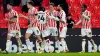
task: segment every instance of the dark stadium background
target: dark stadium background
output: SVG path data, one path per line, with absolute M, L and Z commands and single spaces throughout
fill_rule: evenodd
M 56 6 L 59 4 L 63 4 L 64 5 L 64 9 L 67 15 L 68 12 L 72 14 L 72 19 L 76 22 L 78 22 L 80 15 L 81 6 L 82 4 L 86 4 L 88 6 L 88 10 L 90 10 L 92 14 L 91 18 L 92 20 L 92 26 L 93 30 L 92 28 L 93 32 L 92 30 L 93 36 L 93 38 L 98 48 L 99 53 L 100 51 L 100 0 L 81 0 L 83 1 L 77 0 L 31 0 L 34 1 L 35 5 L 35 6 L 38 10 L 38 6 L 43 5 L 48 11 L 49 7 L 48 6 L 50 2 L 53 2 L 55 4 L 55 8 L 56 10 Z M 7 35 L 6 37 L 7 33 L 7 22 L 5 21 L 4 20 L 5 17 L 7 12 L 6 5 L 8 3 L 12 3 L 14 6 L 13 10 L 14 9 L 19 13 L 23 13 L 21 14 L 27 15 L 27 10 L 28 10 L 26 6 L 27 5 L 21 5 L 21 0 L 0 0 L 0 47 L 3 51 L 5 48 L 6 41 Z M 66 41 L 68 45 L 69 50 L 72 52 L 77 52 L 81 51 L 81 42 L 80 29 L 80 25 L 75 29 L 68 29 L 68 31 L 66 35 Z M 20 25 L 22 34 L 23 37 L 21 39 L 23 43 L 24 44 L 25 44 L 24 37 L 25 33 L 28 23 L 28 21 L 22 18 L 21 17 L 19 21 Z M 90 51 L 89 49 L 91 48 L 88 46 L 91 46 L 88 42 L 86 46 L 86 51 Z M 33 35 L 31 36 L 31 40 L 34 44 L 35 43 L 34 40 L 35 40 Z M 16 41 L 13 37 L 12 41 L 14 42 L 12 43 L 17 45 Z M 52 42 L 53 40 L 53 38 L 49 38 L 51 39 Z M 54 44 L 53 45 L 55 48 Z M 35 47 L 34 48 L 35 50 Z

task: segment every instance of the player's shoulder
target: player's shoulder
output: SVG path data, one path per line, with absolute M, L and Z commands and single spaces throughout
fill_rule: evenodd
M 50 10 L 45 10 L 45 12 L 50 12 Z
M 50 11 L 49 10 L 45 10 L 45 13 L 49 13 Z
M 38 11 L 34 6 L 32 9 L 28 9 L 34 11 Z
M 7 13 L 11 14 L 17 14 L 17 11 L 13 9 L 9 12 Z
M 61 9 L 60 14 L 65 15 L 67 14 L 64 12 L 66 11 L 62 10 Z
M 90 11 L 88 10 L 84 11 L 87 13 L 90 13 Z
M 16 13 L 17 11 L 13 9 L 12 10 L 11 12 Z

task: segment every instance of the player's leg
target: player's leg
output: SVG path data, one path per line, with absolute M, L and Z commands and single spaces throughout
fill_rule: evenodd
M 66 36 L 67 31 L 67 27 L 65 27 L 61 29 L 63 30 L 61 31 L 60 32 L 60 41 L 62 45 L 63 49 L 63 52 L 66 52 L 69 51 L 65 40 L 64 39 Z M 67 48 L 67 51 L 66 50 Z
M 28 49 L 28 53 L 31 49 L 31 46 L 29 37 L 30 37 L 32 33 L 33 33 L 32 28 L 28 28 L 25 35 L 26 44 Z
M 19 50 L 18 54 L 21 54 L 22 52 L 22 45 L 21 38 L 20 40 L 21 35 L 20 31 L 17 31 L 16 33 L 16 37 L 18 45 Z
M 86 33 L 84 29 L 81 29 L 82 41 L 82 51 L 80 52 L 85 52 L 85 48 L 86 42 Z
M 50 46 L 50 41 L 48 37 L 50 34 L 49 30 L 43 30 L 42 33 L 43 40 L 42 45 L 43 43 L 42 48 L 45 49 L 45 47 L 48 47 L 48 52 L 50 52 L 49 48 Z
M 86 36 L 83 36 L 82 39 L 82 51 L 80 52 L 85 52 L 85 48 L 86 42 Z
M 94 40 L 92 38 L 92 31 L 91 30 L 87 30 L 87 35 L 88 39 L 91 43 L 93 47 L 93 52 L 97 52 L 97 48 L 96 48 Z
M 15 35 L 11 32 L 8 32 L 6 45 L 6 50 L 3 51 L 3 53 L 8 53 L 11 47 L 12 43 L 11 39 L 13 35 L 14 36 Z
M 7 38 L 6 47 L 6 51 L 9 52 L 9 50 L 12 44 L 11 37 L 12 37 L 8 32 Z
M 38 52 L 42 51 L 41 50 L 41 46 L 42 40 L 40 36 L 40 34 L 41 36 L 40 31 L 38 27 L 34 27 L 33 29 L 34 33 L 36 36 L 36 47 Z
M 51 30 L 52 34 L 53 38 L 54 36 L 55 42 L 57 45 L 58 46 L 60 47 L 60 42 L 58 36 L 58 32 L 57 27 L 52 27 L 52 32 Z

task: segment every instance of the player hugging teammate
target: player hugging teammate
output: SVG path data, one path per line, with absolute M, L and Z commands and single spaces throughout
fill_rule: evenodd
M 29 39 L 32 33 L 34 32 L 36 39 L 36 50 L 37 48 L 36 52 L 39 53 L 43 53 L 45 48 L 48 48 L 45 50 L 49 53 L 52 52 L 51 47 L 50 41 L 49 38 L 50 34 L 53 38 L 54 37 L 56 43 L 58 47 L 58 49 L 57 53 L 64 52 L 64 53 L 69 51 L 67 45 L 66 41 L 65 41 L 67 30 L 66 15 L 66 14 L 63 9 L 63 5 L 61 4 L 60 3 L 57 7 L 57 12 L 54 8 L 54 4 L 52 3 L 49 4 L 50 9 L 49 10 L 45 10 L 45 8 L 41 6 L 40 6 L 38 10 L 34 7 L 34 3 L 32 2 L 27 2 L 27 7 L 29 8 L 28 12 L 28 16 L 25 16 L 21 14 L 19 14 L 19 16 L 24 18 L 30 21 L 30 25 L 29 23 L 28 28 L 26 32 L 25 37 L 27 48 L 26 52 L 30 52 L 32 48 L 31 49 L 30 39 Z M 16 37 L 17 41 L 18 41 L 19 51 L 18 53 L 22 53 L 22 48 L 21 50 L 22 46 L 20 45 L 22 45 L 21 41 L 19 37 L 21 37 L 20 29 L 18 21 L 18 14 L 14 9 L 13 11 L 12 6 L 11 4 L 7 4 L 7 8 L 9 11 L 8 15 L 10 15 L 5 19 L 9 22 L 8 25 L 8 33 L 7 37 L 6 50 L 2 52 L 4 53 L 8 53 L 10 51 L 8 51 L 11 45 L 11 37 Z M 92 37 L 91 24 L 91 13 L 87 10 L 87 6 L 86 5 L 82 5 L 82 9 L 81 16 L 82 14 L 81 18 L 78 23 L 77 23 L 72 27 L 74 27 L 82 22 L 81 34 L 82 36 L 82 52 L 86 52 L 85 51 L 86 38 L 84 37 L 88 37 L 88 39 L 92 44 L 94 48 L 94 52 L 96 52 L 97 51 L 95 45 L 95 44 L 91 37 Z M 57 29 L 57 22 L 59 23 L 59 27 Z M 62 52 L 60 49 L 62 45 Z

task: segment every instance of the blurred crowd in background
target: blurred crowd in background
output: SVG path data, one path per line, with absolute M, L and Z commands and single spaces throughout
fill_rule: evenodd
M 32 1 L 34 2 L 34 6 L 41 6 L 41 5 L 46 7 L 47 6 L 48 6 L 50 2 L 54 3 L 56 7 L 58 4 L 63 4 L 64 5 L 64 9 L 67 14 L 68 12 L 68 6 L 66 2 L 66 0 L 0 0 L 0 11 L 4 10 L 3 11 L 5 14 L 7 11 L 6 5 L 9 3 L 12 3 L 14 7 L 15 6 L 22 6 L 22 11 L 23 11 L 27 12 L 28 10 L 26 4 L 27 2 Z

